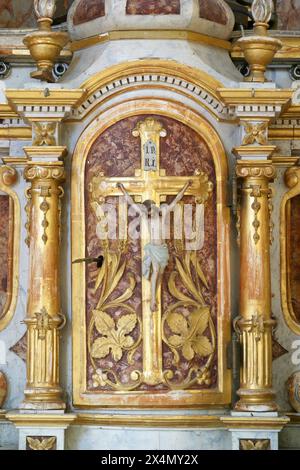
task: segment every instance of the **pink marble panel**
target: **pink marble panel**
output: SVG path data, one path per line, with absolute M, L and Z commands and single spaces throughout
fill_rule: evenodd
M 127 15 L 161 15 L 176 14 L 180 14 L 180 0 L 127 0 L 126 11 Z
M 105 16 L 105 0 L 81 0 L 76 9 L 73 20 L 74 25 L 79 25 L 93 20 L 97 18 Z

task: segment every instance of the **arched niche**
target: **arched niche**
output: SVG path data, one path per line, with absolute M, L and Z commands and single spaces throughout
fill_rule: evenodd
M 92 269 L 81 262 L 74 263 L 72 267 L 73 335 L 73 362 L 79 365 L 74 368 L 73 381 L 74 403 L 79 406 L 90 406 L 94 407 L 109 406 L 125 407 L 132 406 L 170 407 L 174 406 L 185 407 L 217 406 L 229 404 L 231 395 L 231 384 L 230 373 L 226 364 L 226 346 L 230 338 L 230 285 L 229 262 L 229 211 L 226 205 L 226 183 L 228 175 L 227 161 L 222 143 L 217 133 L 207 121 L 193 111 L 180 104 L 160 99 L 134 100 L 119 104 L 105 111 L 86 128 L 79 139 L 74 152 L 72 166 L 72 262 L 100 254 L 87 249 L 88 242 L 92 245 L 98 242 L 89 234 L 90 230 L 95 230 L 94 217 L 91 212 L 87 214 L 87 209 L 91 201 L 90 196 L 93 191 L 90 177 L 108 177 L 107 184 L 111 184 L 110 178 L 120 177 L 124 176 L 124 181 L 136 173 L 140 166 L 138 155 L 140 144 L 132 139 L 132 132 L 137 123 L 149 117 L 161 122 L 170 132 L 171 128 L 182 129 L 176 137 L 179 146 L 184 144 L 184 133 L 195 140 L 194 152 L 198 155 L 199 166 L 207 169 L 214 188 L 210 203 L 213 204 L 210 221 L 207 225 L 207 230 L 215 236 L 214 246 L 215 252 L 214 265 L 215 281 L 215 289 L 213 293 L 215 304 L 215 314 L 209 325 L 216 330 L 215 343 L 210 335 L 210 342 L 214 343 L 213 358 L 214 363 L 208 378 L 193 384 L 189 387 L 184 382 L 181 386 L 150 385 L 126 386 L 126 373 L 113 388 L 97 376 L 97 367 L 104 362 L 90 361 L 91 347 L 89 338 L 95 339 L 94 322 L 90 322 L 91 314 L 88 307 L 89 289 L 95 289 L 95 275 L 96 264 Z M 127 156 L 132 159 L 123 174 L 109 174 L 109 166 L 115 168 L 112 161 L 103 162 L 110 150 L 105 151 L 105 145 L 112 145 L 122 160 L 122 145 Z M 131 303 L 126 314 L 135 314 L 139 307 Z M 97 159 L 94 150 L 100 138 L 101 156 Z M 143 332 L 143 317 L 136 324 L 136 328 Z M 137 354 L 142 362 L 145 351 L 142 347 Z M 111 367 L 110 378 L 115 376 L 114 366 L 105 364 L 107 368 Z M 118 328 L 118 313 L 114 319 L 114 329 Z M 130 368 L 131 377 L 134 383 L 137 378 Z M 165 151 L 166 143 L 161 143 L 161 152 Z M 168 176 L 168 170 L 164 170 L 160 177 Z M 198 147 L 202 145 L 203 161 L 201 163 L 201 152 Z M 114 265 L 110 263 L 105 269 L 112 270 Z M 189 178 L 189 172 L 196 168 L 187 169 L 186 178 Z M 174 177 L 174 164 L 169 178 Z M 162 311 L 162 322 L 164 322 L 164 311 Z M 114 355 L 111 347 L 110 358 Z M 118 129 L 118 135 L 114 133 L 114 129 Z M 134 339 L 138 342 L 138 332 Z M 201 360 L 196 367 L 201 368 Z M 191 161 L 194 155 L 191 149 Z M 209 292 L 207 298 L 209 303 Z

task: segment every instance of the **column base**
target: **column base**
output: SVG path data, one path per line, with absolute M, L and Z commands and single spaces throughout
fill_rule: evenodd
M 240 400 L 235 404 L 234 409 L 239 412 L 274 412 L 278 411 L 278 407 L 275 401 L 275 392 L 271 389 L 255 389 L 251 390 L 247 389 L 239 389 L 237 393 L 240 397 Z
M 231 433 L 232 443 L 232 450 L 278 450 L 278 437 L 280 432 L 289 421 L 289 418 L 285 416 L 278 416 L 278 413 L 274 412 L 266 413 L 258 412 L 260 413 L 244 413 L 232 412 L 230 416 L 222 418 L 221 419 Z
M 59 387 L 55 388 L 26 388 L 24 392 L 25 398 L 24 402 L 19 406 L 20 410 L 39 410 L 43 411 L 52 410 L 65 410 L 66 405 L 62 398 L 62 389 Z
M 19 432 L 19 450 L 64 450 L 65 446 L 65 431 L 72 422 L 76 419 L 76 415 L 72 414 L 66 414 L 62 411 L 53 412 L 49 412 L 29 413 L 25 412 L 9 413 L 6 416 L 8 420 L 14 423 Z

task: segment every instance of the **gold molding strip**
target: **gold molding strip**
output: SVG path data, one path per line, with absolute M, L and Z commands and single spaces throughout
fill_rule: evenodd
M 0 139 L 12 139 L 27 140 L 31 140 L 32 136 L 32 131 L 31 127 L 3 127 L 1 128 L 0 129 Z
M 220 418 L 221 422 L 225 425 L 227 429 L 261 429 L 259 428 L 274 430 L 281 430 L 290 422 L 290 418 L 287 416 L 274 417 L 238 416 L 221 416 Z
M 219 88 L 217 91 L 217 95 L 221 98 L 222 102 L 228 106 L 245 105 L 268 105 L 273 106 L 277 105 L 284 106 L 284 105 L 289 106 L 291 100 L 294 92 L 294 90 L 290 89 L 276 89 L 258 88 L 260 89 L 252 88 L 243 88 L 239 89 L 233 88 Z
M 5 416 L 7 420 L 13 423 L 18 427 L 62 427 L 69 426 L 76 418 L 76 414 L 58 413 L 43 414 L 41 413 L 37 414 L 8 412 Z
M 290 419 L 289 426 L 297 425 L 298 427 L 300 424 L 300 414 L 298 413 L 286 413 L 287 417 Z
M 300 118 L 300 105 L 291 105 L 281 114 L 280 118 L 283 119 L 296 119 Z M 295 91 L 296 90 L 292 90 L 293 94 Z
M 137 415 L 127 414 L 93 414 L 89 413 L 69 414 L 22 414 L 4 411 L 0 413 L 0 419 L 12 422 L 18 427 L 33 426 L 39 426 L 56 427 L 68 425 L 83 426 L 101 426 L 116 427 L 120 426 L 130 427 L 153 428 L 203 428 L 207 429 L 220 428 L 230 429 L 234 428 L 243 429 L 263 429 L 282 430 L 287 424 L 292 425 L 300 425 L 300 416 L 290 413 L 282 417 L 236 417 L 216 415 L 157 415 L 141 414 Z
M 85 90 L 81 89 L 51 89 L 53 88 L 48 89 L 49 93 L 45 95 L 45 91 L 44 87 L 39 89 L 7 89 L 5 93 L 8 100 L 13 106 L 27 105 L 32 106 L 76 106 L 79 100 L 82 99 L 85 92 Z M 0 116 L 1 114 L 1 106 L 0 108 Z
M 139 415 L 124 414 L 114 415 L 89 414 L 80 413 L 72 424 L 76 425 L 103 426 L 117 426 L 140 427 L 157 427 L 186 428 L 218 428 L 223 427 L 219 416 L 213 415 L 148 415 L 143 414 Z
M 283 125 L 282 127 L 278 128 L 269 128 L 268 133 L 269 140 L 291 140 L 300 139 L 300 127 L 298 128 L 288 127 L 288 128 Z
M 9 104 L 0 103 L 0 119 L 12 119 L 17 118 L 19 117 L 18 113 L 13 110 Z
M 71 42 L 71 51 L 75 52 L 92 46 L 110 41 L 121 40 L 135 40 L 140 39 L 165 40 L 184 40 L 198 42 L 210 45 L 231 51 L 232 47 L 231 43 L 228 41 L 185 30 L 150 30 L 146 31 L 140 30 L 133 30 L 129 31 L 114 31 L 101 34 L 91 37 Z
M 300 150 L 299 152 L 299 156 L 273 156 L 272 159 L 272 163 L 277 167 L 285 167 L 283 168 L 291 167 L 297 165 L 300 159 Z
M 28 164 L 28 159 L 25 157 L 17 157 L 9 156 L 7 157 L 2 157 L 1 159 L 3 162 L 4 163 L 8 165 L 21 165 L 26 166 L 24 165 Z

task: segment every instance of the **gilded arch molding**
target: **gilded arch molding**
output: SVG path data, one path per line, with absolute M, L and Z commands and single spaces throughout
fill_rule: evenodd
M 223 84 L 205 72 L 176 62 L 171 60 L 145 59 L 146 60 L 133 61 L 117 65 L 109 68 L 91 77 L 81 85 L 81 89 L 84 90 L 83 98 L 73 111 L 68 121 L 76 120 L 81 120 L 87 116 L 100 103 L 126 91 L 141 89 L 149 90 L 154 89 L 166 89 L 188 97 L 204 108 L 209 112 L 218 120 L 232 120 L 233 117 L 229 108 L 222 103 L 217 91 Z
M 297 269 L 292 270 L 291 262 L 296 256 L 295 252 L 292 253 L 294 247 L 292 245 L 292 227 L 294 214 L 293 213 L 293 200 L 299 205 L 300 193 L 300 168 L 296 167 L 292 167 L 287 170 L 285 174 L 285 182 L 289 189 L 282 199 L 281 208 L 280 233 L 281 249 L 281 299 L 283 312 L 286 324 L 295 334 L 300 335 L 300 319 L 295 308 L 295 301 L 299 303 L 298 299 L 294 298 L 295 289 L 293 287 L 293 282 L 292 273 Z
M 185 106 L 165 100 L 149 99 L 147 100 L 135 100 L 117 105 L 105 111 L 88 126 L 80 137 L 74 152 L 72 166 L 72 260 L 84 258 L 86 245 L 85 234 L 85 209 L 84 176 L 86 158 L 95 140 L 107 129 L 117 122 L 128 117 L 149 114 L 157 114 L 175 119 L 185 124 L 202 136 L 210 150 L 213 157 L 217 179 L 216 203 L 217 211 L 217 233 L 218 257 L 217 262 L 218 280 L 218 333 L 220 340 L 217 353 L 219 374 L 218 384 L 216 388 L 200 393 L 195 397 L 195 392 L 185 391 L 183 400 L 178 405 L 188 407 L 195 406 L 224 405 L 230 403 L 231 387 L 230 371 L 226 367 L 226 345 L 230 338 L 230 282 L 229 259 L 229 226 L 230 218 L 229 211 L 226 205 L 226 184 L 228 172 L 227 161 L 222 143 L 218 135 L 211 125 L 203 118 Z M 73 362 L 82 366 L 73 370 L 73 399 L 76 406 L 114 406 L 127 407 L 129 398 L 141 406 L 166 407 L 176 404 L 176 394 L 170 393 L 167 399 L 165 394 L 162 398 L 154 393 L 149 393 L 145 399 L 137 392 L 124 392 L 117 394 L 110 393 L 104 394 L 94 393 L 87 389 L 87 350 L 85 341 L 87 329 L 84 312 L 86 299 L 85 291 L 82 287 L 86 281 L 86 273 L 83 264 L 73 264 L 73 271 L 72 299 L 73 307 Z
M 19 284 L 19 255 L 20 233 L 20 207 L 19 200 L 15 192 L 10 187 L 17 182 L 17 173 L 15 169 L 5 165 L 0 167 L 0 191 L 9 196 L 9 242 L 8 265 L 7 294 L 7 298 L 4 306 L 2 312 L 0 312 L 0 331 L 4 330 L 12 319 L 15 311 L 17 300 Z

